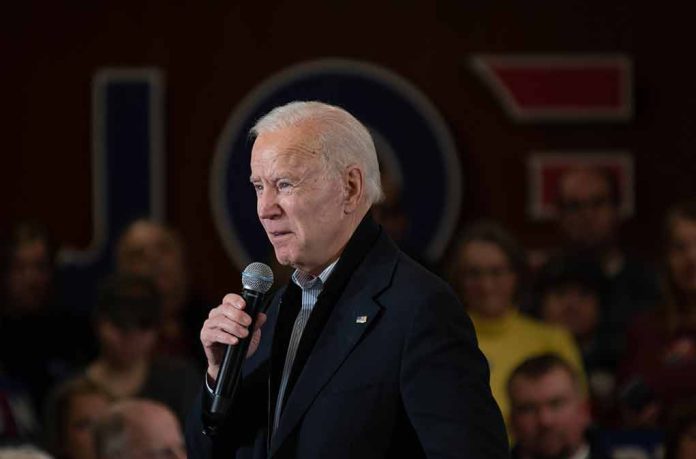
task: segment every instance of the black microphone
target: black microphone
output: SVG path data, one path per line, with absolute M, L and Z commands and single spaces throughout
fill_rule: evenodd
M 243 291 L 242 296 L 246 303 L 245 312 L 252 317 L 252 323 L 249 327 L 249 334 L 245 339 L 240 339 L 236 345 L 227 345 L 219 372 L 208 415 L 213 424 L 218 424 L 225 416 L 232 403 L 240 381 L 241 369 L 247 353 L 257 315 L 262 309 L 264 296 L 272 286 L 274 278 L 272 270 L 266 264 L 255 262 L 248 265 L 242 274 Z

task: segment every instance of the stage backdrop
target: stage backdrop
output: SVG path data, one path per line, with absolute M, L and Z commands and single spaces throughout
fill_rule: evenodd
M 73 266 L 109 268 L 110 245 L 129 218 L 147 215 L 174 225 L 185 239 L 194 284 L 213 299 L 239 287 L 239 265 L 268 253 L 254 216 L 243 168 L 250 148 L 244 133 L 255 117 L 274 104 L 294 98 L 316 98 L 344 105 L 361 117 L 375 134 L 382 162 L 400 194 L 400 205 L 409 222 L 403 244 L 425 261 L 436 261 L 446 249 L 456 228 L 476 217 L 489 216 L 503 221 L 530 249 L 555 245 L 559 238 L 548 218 L 543 177 L 552 177 L 557 158 L 609 161 L 624 178 L 627 190 L 625 237 L 635 248 L 653 256 L 660 218 L 669 202 L 695 194 L 696 121 L 692 115 L 694 71 L 685 59 L 682 40 L 691 25 L 684 11 L 641 7 L 630 1 L 539 3 L 432 1 L 382 2 L 334 1 L 179 4 L 157 0 L 149 2 L 18 2 L 4 10 L 0 35 L 3 143 L 0 172 L 0 231 L 22 217 L 43 220 L 67 250 L 63 253 Z

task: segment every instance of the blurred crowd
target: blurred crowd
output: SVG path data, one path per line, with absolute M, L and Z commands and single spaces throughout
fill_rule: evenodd
M 549 250 L 531 266 L 528 254 L 510 231 L 491 219 L 472 222 L 460 231 L 438 270 L 458 294 L 475 327 L 479 344 L 490 365 L 492 391 L 506 421 L 513 458 L 573 458 L 620 457 L 685 459 L 696 457 L 696 200 L 676 203 L 662 216 L 663 234 L 658 262 L 641 260 L 620 239 L 619 192 L 613 176 L 600 168 L 580 167 L 568 170 L 558 183 L 556 223 L 565 243 Z M 174 229 L 159 223 L 140 219 L 129 225 L 116 243 L 114 270 L 100 282 L 96 299 L 87 315 L 63 302 L 53 239 L 40 223 L 18 222 L 2 245 L 0 309 L 0 458 L 20 457 L 80 459 L 128 457 L 186 457 L 180 428 L 204 376 L 204 360 L 197 334 L 213 302 L 202 300 L 189 281 L 184 243 Z M 407 224 L 396 197 L 387 195 L 387 200 L 372 213 L 398 242 Z

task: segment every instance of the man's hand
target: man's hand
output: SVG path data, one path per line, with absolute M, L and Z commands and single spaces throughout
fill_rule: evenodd
M 208 318 L 204 323 L 200 335 L 208 363 L 208 376 L 216 381 L 223 358 L 226 345 L 237 345 L 241 339 L 246 338 L 249 334 L 249 327 L 253 320 L 244 310 L 246 304 L 243 298 L 236 294 L 228 294 L 222 299 L 222 304 L 211 310 Z M 261 327 L 266 321 L 265 313 L 259 313 L 257 317 L 247 354 L 248 358 L 257 350 L 261 337 Z

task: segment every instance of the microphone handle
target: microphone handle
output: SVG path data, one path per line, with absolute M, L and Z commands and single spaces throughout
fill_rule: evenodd
M 232 403 L 240 381 L 241 371 L 248 349 L 251 339 L 253 329 L 257 314 L 262 310 L 263 300 L 264 293 L 243 289 L 242 296 L 246 303 L 245 312 L 252 317 L 252 323 L 249 327 L 250 334 L 245 339 L 240 339 L 236 345 L 227 345 L 218 376 L 209 413 L 212 418 L 220 420 L 224 418 Z

